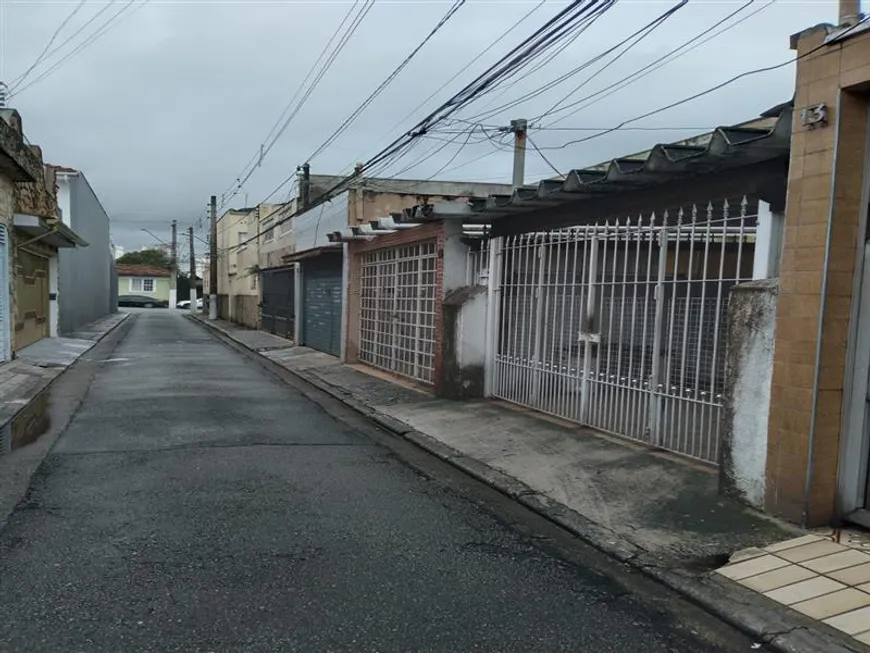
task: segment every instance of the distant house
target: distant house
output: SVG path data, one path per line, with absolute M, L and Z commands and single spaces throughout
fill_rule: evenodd
M 151 297 L 158 300 L 168 301 L 170 296 L 170 271 L 147 265 L 126 265 L 118 264 L 117 268 L 118 280 L 118 292 L 120 296 L 127 295 L 139 295 Z

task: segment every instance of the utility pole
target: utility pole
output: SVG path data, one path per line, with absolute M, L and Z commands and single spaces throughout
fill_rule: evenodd
M 190 226 L 188 231 L 189 243 L 189 250 L 190 262 L 189 267 L 190 309 L 191 313 L 197 313 L 197 303 L 198 297 L 196 285 L 196 264 L 195 257 L 194 234 L 193 226 Z
M 209 319 L 216 320 L 218 316 L 218 309 L 217 305 L 218 299 L 218 277 L 217 260 L 218 256 L 217 239 L 217 200 L 215 194 L 210 197 L 210 230 L 209 283 Z
M 523 185 L 524 181 L 525 159 L 526 149 L 527 123 L 527 119 L 517 119 L 510 122 L 510 131 L 515 135 L 514 148 L 514 155 L 512 184 L 514 189 Z
M 488 242 L 486 283 L 487 289 L 487 308 L 485 320 L 486 335 L 485 342 L 485 352 L 484 397 L 491 397 L 494 393 L 493 382 L 494 374 L 493 363 L 498 345 L 500 319 L 502 262 L 504 237 L 491 237 Z M 528 123 L 526 119 L 511 120 L 510 126 L 499 130 L 503 132 L 511 132 L 515 135 L 512 185 L 514 190 L 524 184 L 525 160 Z
M 307 162 L 300 167 L 301 173 L 299 180 L 299 197 L 301 201 L 301 208 L 303 211 L 310 208 L 310 166 Z
M 177 274 L 178 270 L 177 261 L 177 221 L 173 219 L 171 227 L 171 239 L 170 270 L 171 274 L 170 281 L 170 289 L 169 306 L 172 310 L 176 309 L 177 301 Z

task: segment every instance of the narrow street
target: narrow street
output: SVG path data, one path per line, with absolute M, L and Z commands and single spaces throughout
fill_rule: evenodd
M 0 651 L 26 652 L 230 651 L 234 652 L 407 651 L 651 652 L 748 651 L 753 643 L 673 595 L 555 534 L 557 528 L 530 517 L 507 500 L 418 453 L 411 462 L 383 442 L 388 437 L 338 418 L 180 314 L 155 309 L 136 313 L 91 353 L 98 358 L 84 399 L 31 483 L 31 489 L 0 532 Z

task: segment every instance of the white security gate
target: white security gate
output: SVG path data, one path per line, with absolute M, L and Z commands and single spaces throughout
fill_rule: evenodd
M 625 220 L 507 238 L 496 252 L 494 298 L 500 310 L 491 395 L 592 427 L 711 462 L 718 461 L 721 396 L 724 377 L 725 312 L 730 286 L 751 277 L 756 219 L 744 198 L 734 216 L 727 202 L 706 209 Z
M 361 268 L 359 358 L 361 362 L 416 380 L 430 384 L 434 381 L 436 289 L 436 246 L 433 241 L 418 244 L 379 250 L 363 255 Z

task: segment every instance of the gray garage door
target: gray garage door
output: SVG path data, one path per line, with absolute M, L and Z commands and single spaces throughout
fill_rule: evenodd
M 302 344 L 307 346 L 336 356 L 340 355 L 342 295 L 341 291 L 342 279 L 342 261 L 341 254 L 326 255 L 304 261 L 302 265 L 303 304 L 302 309 Z

